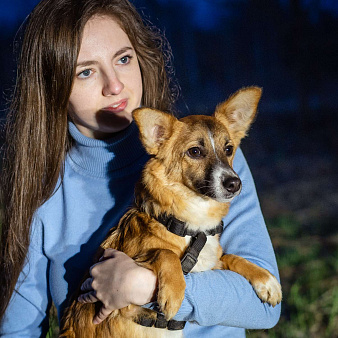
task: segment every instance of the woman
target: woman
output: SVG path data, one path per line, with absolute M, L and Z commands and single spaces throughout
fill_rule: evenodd
M 132 202 L 134 185 L 147 158 L 138 140 L 138 132 L 131 118 L 131 111 L 142 104 L 170 112 L 174 100 L 164 66 L 166 62 L 162 49 L 161 39 L 155 32 L 144 26 L 137 12 L 127 0 L 42 0 L 32 13 L 26 31 L 19 67 L 18 78 L 8 128 L 8 147 L 3 176 L 3 196 L 4 216 L 1 241 L 1 335 L 43 336 L 48 328 L 48 313 L 53 300 L 60 319 L 69 299 L 85 272 L 92 264 L 92 257 L 110 228 L 115 225 Z M 186 336 L 244 337 L 246 328 L 266 328 L 274 326 L 279 318 L 280 306 L 273 308 L 260 302 L 249 283 L 240 276 L 229 271 L 210 271 L 186 276 L 187 285 L 185 299 L 175 319 L 188 321 L 184 332 Z M 278 272 L 272 246 L 263 220 L 251 175 L 242 153 L 237 151 L 234 165 L 243 182 L 243 190 L 239 198 L 235 199 L 225 220 L 225 230 L 221 238 L 222 247 L 227 251 L 247 258 L 278 276 Z M 139 267 L 123 253 L 106 250 L 103 260 L 91 269 L 93 281 L 87 290 L 104 304 L 94 322 L 99 323 L 112 309 L 120 308 L 132 303 L 142 305 L 152 301 L 157 279 L 147 270 Z

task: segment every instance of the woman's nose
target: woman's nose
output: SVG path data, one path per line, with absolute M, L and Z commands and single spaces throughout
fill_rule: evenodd
M 119 80 L 118 76 L 114 73 L 111 74 L 110 73 L 108 77 L 107 75 L 104 82 L 103 91 L 103 95 L 106 96 L 118 95 L 123 89 L 124 88 L 124 84 Z

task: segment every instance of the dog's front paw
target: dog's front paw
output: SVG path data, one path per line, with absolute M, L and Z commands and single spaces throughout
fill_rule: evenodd
M 183 277 L 179 282 L 178 280 L 174 283 L 170 283 L 160 286 L 159 285 L 159 290 L 157 300 L 161 310 L 164 314 L 167 320 L 168 320 L 174 317 L 178 311 L 184 298 L 185 288 L 185 282 Z
M 281 302 L 282 298 L 282 292 L 280 283 L 277 280 L 273 275 L 269 273 L 268 279 L 264 282 L 263 282 L 259 280 L 252 282 L 252 285 L 256 293 L 260 299 L 264 302 L 266 302 L 274 306 Z

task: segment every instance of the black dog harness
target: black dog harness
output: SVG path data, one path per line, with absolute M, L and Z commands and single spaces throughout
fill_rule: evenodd
M 154 218 L 168 229 L 167 230 L 181 237 L 192 236 L 190 243 L 181 260 L 182 271 L 185 275 L 189 273 L 197 263 L 199 255 L 206 243 L 208 234 L 210 237 L 223 232 L 223 220 L 214 228 L 204 232 L 191 230 L 187 228 L 186 224 L 172 216 L 162 215 L 161 216 Z M 153 310 L 157 312 L 157 316 L 156 320 L 149 318 L 141 318 L 135 322 L 143 326 L 150 327 L 161 328 L 171 330 L 181 330 L 184 328 L 186 321 L 181 321 L 171 320 L 167 321 L 163 313 L 161 313 L 158 305 Z
M 161 215 L 155 219 L 166 227 L 168 231 L 182 237 L 188 236 L 192 236 L 190 243 L 183 256 L 181 260 L 182 270 L 185 275 L 189 273 L 197 263 L 198 257 L 204 246 L 207 240 L 207 236 L 213 236 L 222 233 L 223 229 L 223 221 L 213 229 L 210 229 L 204 232 L 191 230 L 187 228 L 185 223 L 179 220 L 172 216 Z

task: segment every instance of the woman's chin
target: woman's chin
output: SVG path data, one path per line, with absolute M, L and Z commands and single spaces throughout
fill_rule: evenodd
M 121 115 L 115 114 L 105 114 L 99 115 L 99 113 L 96 117 L 97 123 L 99 128 L 98 129 L 95 133 L 99 135 L 101 133 L 103 137 L 105 133 L 107 136 L 102 138 L 108 138 L 113 134 L 121 131 L 125 129 L 130 125 L 133 120 L 131 114 L 125 114 Z

